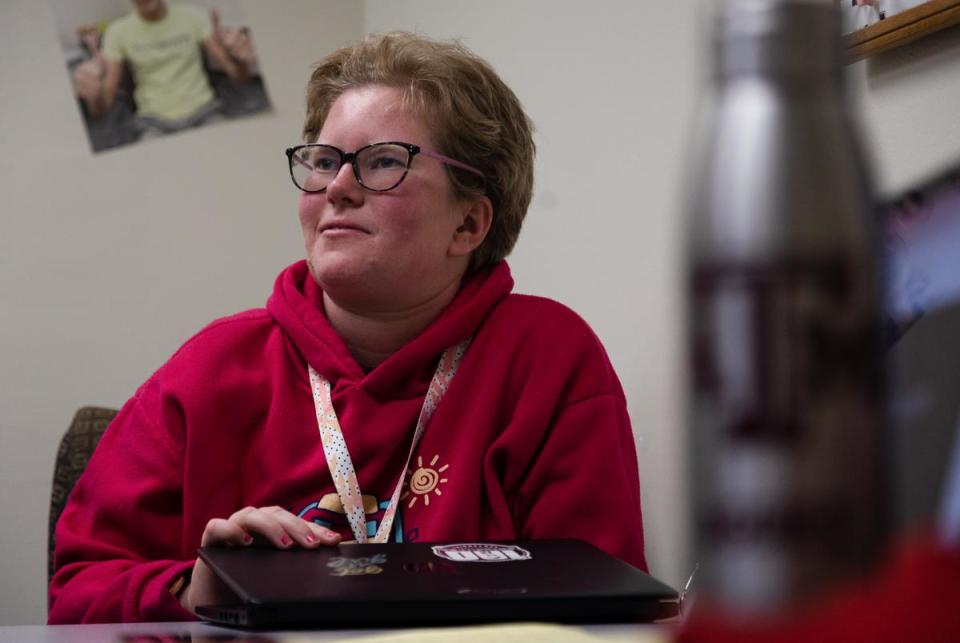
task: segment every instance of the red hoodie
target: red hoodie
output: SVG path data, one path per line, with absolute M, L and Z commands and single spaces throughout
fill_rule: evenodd
M 570 537 L 583 539 L 645 570 L 636 452 L 622 388 L 597 337 L 577 314 L 551 300 L 510 294 L 513 282 L 505 262 L 466 281 L 456 298 L 424 332 L 366 374 L 323 315 L 320 290 L 301 261 L 281 273 L 266 307 L 218 320 L 192 338 L 136 392 L 107 430 L 57 525 L 57 572 L 50 587 L 49 623 L 181 620 L 192 618 L 168 589 L 194 562 L 204 527 L 212 517 L 226 517 L 245 506 L 280 506 L 352 538 L 335 493 L 322 448 L 308 378 L 307 362 L 332 383 L 332 397 L 368 508 L 368 528 L 374 532 L 403 467 L 423 399 L 441 353 L 471 335 L 475 337 L 414 453 L 391 541 L 456 541 Z

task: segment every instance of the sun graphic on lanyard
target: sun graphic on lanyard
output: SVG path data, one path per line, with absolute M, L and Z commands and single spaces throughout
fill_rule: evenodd
M 408 508 L 412 508 L 421 496 L 425 506 L 430 506 L 430 492 L 438 496 L 442 495 L 439 485 L 447 483 L 447 479 L 439 476 L 449 468 L 449 463 L 438 468 L 434 468 L 440 456 L 436 454 L 431 460 L 428 466 L 424 466 L 422 456 L 417 456 L 417 469 L 407 471 L 407 489 L 399 500 L 411 497 Z

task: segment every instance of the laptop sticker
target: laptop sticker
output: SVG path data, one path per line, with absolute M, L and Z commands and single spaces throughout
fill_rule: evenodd
M 371 556 L 354 558 L 350 557 L 339 556 L 331 558 L 327 563 L 327 567 L 331 568 L 330 574 L 334 576 L 353 576 L 362 575 L 379 574 L 383 572 L 383 567 L 387 562 L 387 555 L 382 553 Z
M 433 553 L 439 557 L 454 562 L 507 562 L 527 560 L 531 560 L 532 556 L 529 551 L 518 546 L 489 543 L 461 543 L 459 544 L 438 545 L 432 547 Z

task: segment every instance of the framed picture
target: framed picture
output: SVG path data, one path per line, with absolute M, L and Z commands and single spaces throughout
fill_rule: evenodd
M 837 0 L 843 16 L 846 43 L 850 62 L 854 62 L 913 41 L 929 34 L 960 23 L 960 0 Z

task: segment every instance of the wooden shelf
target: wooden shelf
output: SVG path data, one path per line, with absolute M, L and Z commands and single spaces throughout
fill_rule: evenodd
M 848 54 L 848 62 L 854 62 L 913 41 L 926 35 L 960 23 L 960 0 L 929 0 L 924 3 L 851 33 L 845 36 Z

